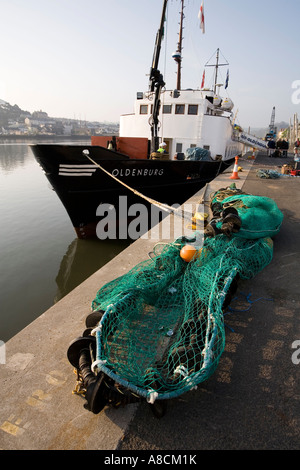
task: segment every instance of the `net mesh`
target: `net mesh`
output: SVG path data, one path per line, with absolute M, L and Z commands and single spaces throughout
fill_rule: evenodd
M 181 249 L 187 244 L 194 244 L 199 238 L 195 232 L 195 238 L 187 240 L 183 237 L 168 244 L 159 244 L 155 246 L 151 258 L 138 264 L 126 274 L 104 285 L 98 292 L 92 304 L 92 309 L 104 312 L 102 317 L 95 331 L 97 348 L 97 368 L 131 391 L 151 401 L 152 397 L 163 399 L 175 397 L 191 389 L 201 382 L 209 378 L 216 368 L 225 346 L 225 329 L 223 315 L 236 289 L 239 278 L 250 279 L 271 262 L 273 253 L 273 243 L 270 237 L 261 237 L 254 239 L 245 238 L 234 233 L 229 236 L 222 233 L 212 237 L 204 237 L 202 247 L 198 249 L 192 260 L 188 262 L 181 257 Z M 273 225 L 277 224 L 276 216 Z

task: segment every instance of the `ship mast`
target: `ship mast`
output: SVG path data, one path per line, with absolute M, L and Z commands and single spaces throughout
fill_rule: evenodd
M 183 14 L 184 6 L 184 0 L 181 0 L 181 6 L 180 23 L 179 36 L 176 53 L 172 55 L 174 59 L 177 63 L 177 90 L 181 90 L 181 74 L 182 50 L 183 30 L 183 26 L 184 12 Z
M 216 57 L 215 72 L 214 89 L 214 94 L 216 94 L 217 82 L 218 73 L 219 61 L 219 48 L 218 48 L 216 53 Z
M 219 47 L 216 52 L 216 63 L 214 64 L 210 64 L 206 63 L 205 66 L 206 67 L 215 67 L 214 85 L 214 89 L 213 90 L 215 95 L 216 93 L 217 86 L 221 86 L 217 84 L 218 76 L 218 68 L 221 66 L 229 65 L 228 62 L 224 63 L 220 63 L 219 60 L 219 58 L 220 52 Z
M 161 91 L 165 84 L 163 76 L 158 69 L 158 65 L 159 61 L 161 46 L 163 35 L 166 10 L 168 0 L 164 0 L 161 19 L 160 26 L 157 33 L 153 57 L 152 65 L 150 70 L 149 87 L 150 92 L 154 92 L 153 110 L 152 114 L 151 131 L 151 152 L 155 152 L 158 148 L 159 144 L 158 130 L 159 118 L 160 105 L 161 105 L 160 97 Z

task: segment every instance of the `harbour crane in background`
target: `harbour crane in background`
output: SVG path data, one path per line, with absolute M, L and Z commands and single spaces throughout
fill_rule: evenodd
M 277 133 L 277 129 L 275 126 L 275 105 L 272 110 L 271 118 L 269 126 L 269 130 L 265 137 L 266 142 L 267 141 L 272 140 L 276 140 Z

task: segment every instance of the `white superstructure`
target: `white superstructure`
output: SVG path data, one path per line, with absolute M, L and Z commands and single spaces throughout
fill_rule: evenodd
M 188 90 L 163 90 L 161 94 L 161 104 L 159 118 L 160 124 L 159 133 L 160 141 L 164 141 L 167 145 L 167 149 L 171 159 L 178 153 L 185 153 L 188 148 L 197 147 L 209 150 L 212 159 L 220 159 L 224 160 L 235 156 L 241 152 L 241 143 L 234 139 L 234 131 L 231 119 L 233 104 L 229 98 L 223 99 L 209 90 Z M 153 93 L 138 93 L 134 106 L 134 113 L 120 116 L 120 137 L 146 137 L 150 139 L 150 125 L 153 102 Z

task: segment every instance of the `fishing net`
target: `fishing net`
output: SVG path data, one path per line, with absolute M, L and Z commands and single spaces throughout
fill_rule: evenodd
M 195 233 L 194 238 L 179 238 L 172 243 L 156 245 L 150 258 L 138 264 L 126 274 L 104 285 L 98 292 L 92 304 L 93 311 L 101 311 L 103 315 L 94 332 L 96 336 L 96 360 L 93 366 L 107 375 L 117 383 L 141 397 L 145 397 L 150 403 L 157 399 L 173 398 L 189 390 L 210 377 L 216 368 L 225 346 L 225 329 L 223 315 L 237 287 L 238 279 L 251 279 L 271 262 L 273 254 L 273 243 L 269 235 L 277 233 L 281 212 L 269 201 L 256 197 L 246 198 L 238 191 L 239 204 L 225 191 L 216 192 L 210 205 L 220 217 L 215 220 L 222 224 L 222 209 L 224 204 L 235 204 L 243 220 L 236 230 L 225 230 L 212 236 Z M 196 252 L 190 263 L 181 257 L 181 249 L 188 244 L 196 246 Z M 247 214 L 252 212 L 252 227 L 256 233 L 264 226 L 263 235 L 254 237 Z M 270 219 L 268 224 L 262 206 L 268 213 Z M 239 215 L 229 213 L 230 217 Z M 274 212 L 269 212 L 271 205 Z M 230 222 L 233 228 L 238 227 Z
M 211 200 L 211 208 L 214 216 L 207 231 L 207 235 L 215 235 L 219 233 L 229 233 L 225 230 L 229 230 L 233 236 L 249 239 L 256 239 L 264 237 L 272 237 L 279 233 L 283 218 L 283 214 L 279 209 L 275 201 L 268 197 L 256 196 L 245 193 L 235 187 L 234 183 L 228 188 L 222 189 L 213 194 Z
M 206 149 L 198 147 L 193 147 L 195 148 L 188 148 L 186 151 L 186 155 L 185 159 L 188 160 L 195 160 L 195 161 L 199 160 L 206 161 L 210 161 L 212 160 L 210 151 Z

